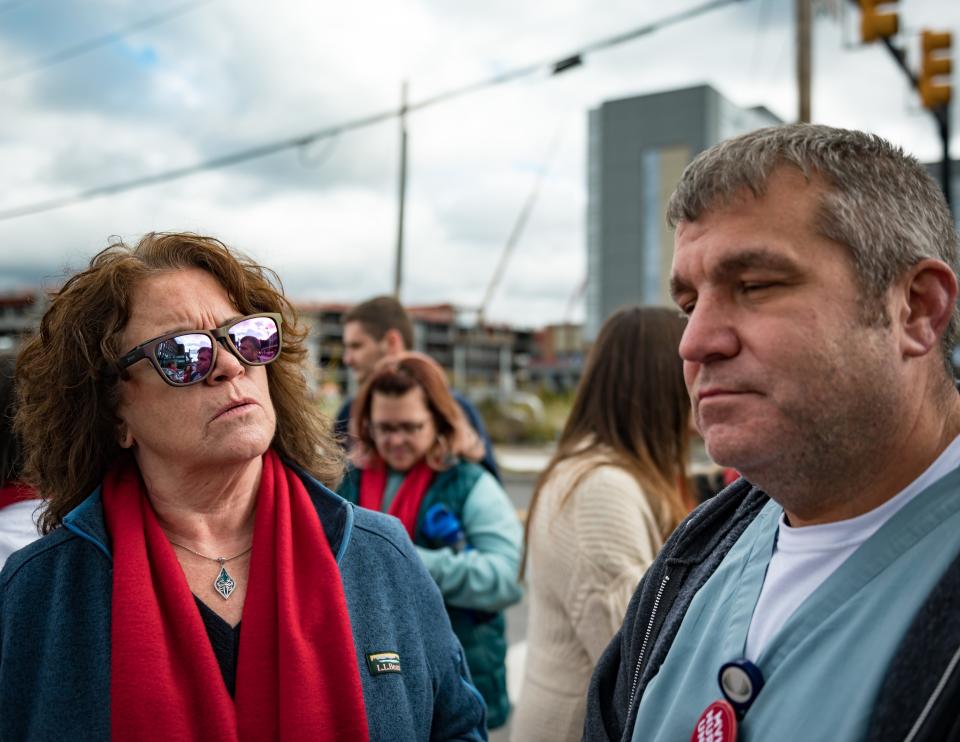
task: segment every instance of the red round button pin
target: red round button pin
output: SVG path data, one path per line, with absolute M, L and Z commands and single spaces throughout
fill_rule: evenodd
M 701 715 L 692 734 L 690 742 L 736 742 L 737 734 L 737 723 L 735 710 L 729 702 L 724 699 L 720 699 L 710 704 Z

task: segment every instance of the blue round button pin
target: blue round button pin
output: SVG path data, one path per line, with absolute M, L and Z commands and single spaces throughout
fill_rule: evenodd
M 735 710 L 738 718 L 742 718 L 755 700 L 764 684 L 762 672 L 755 664 L 746 659 L 742 658 L 726 663 L 721 666 L 718 676 L 718 680 L 722 693 Z

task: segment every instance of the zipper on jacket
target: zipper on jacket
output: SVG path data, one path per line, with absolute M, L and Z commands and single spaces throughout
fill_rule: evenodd
M 960 648 L 954 654 L 922 711 L 905 739 L 905 742 L 912 742 L 917 736 L 926 721 L 947 684 L 951 676 L 960 662 Z
M 631 715 L 639 679 L 640 672 L 645 653 L 652 631 L 659 606 L 662 597 L 665 589 L 670 579 L 669 574 L 665 574 L 662 580 L 655 598 L 648 623 L 640 650 L 638 656 L 631 688 L 629 706 L 626 718 L 629 719 Z

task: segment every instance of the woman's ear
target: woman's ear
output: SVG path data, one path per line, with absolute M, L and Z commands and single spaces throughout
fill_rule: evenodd
M 133 447 L 135 442 L 133 435 L 130 431 L 129 428 L 125 422 L 120 422 L 117 427 L 117 441 L 121 448 L 129 449 Z

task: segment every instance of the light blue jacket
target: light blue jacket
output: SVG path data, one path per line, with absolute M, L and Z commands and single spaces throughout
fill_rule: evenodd
M 469 677 L 459 642 L 453 634 L 438 589 L 423 566 L 402 526 L 393 518 L 354 507 L 310 477 L 301 475 L 315 506 L 341 572 L 352 627 L 371 740 L 486 740 L 484 704 Z M 65 519 L 64 526 L 12 555 L 0 574 L 0 740 L 110 740 L 110 645 L 112 578 L 111 542 L 105 527 L 99 488 Z M 366 655 L 386 651 L 400 655 L 401 673 L 372 674 Z
M 414 537 L 417 550 L 438 586 L 447 605 L 454 631 L 461 641 L 472 676 L 486 703 L 489 729 L 494 729 L 506 723 L 510 710 L 506 673 L 506 627 L 502 610 L 523 597 L 517 579 L 522 536 L 522 530 L 513 507 L 499 483 L 479 465 L 460 460 L 457 465 L 438 473 L 428 488 L 420 505 Z M 441 504 L 461 523 L 469 549 L 457 551 L 450 547 L 438 547 L 427 534 L 426 513 Z M 355 503 L 359 501 L 363 471 L 350 467 L 338 488 L 345 499 Z

